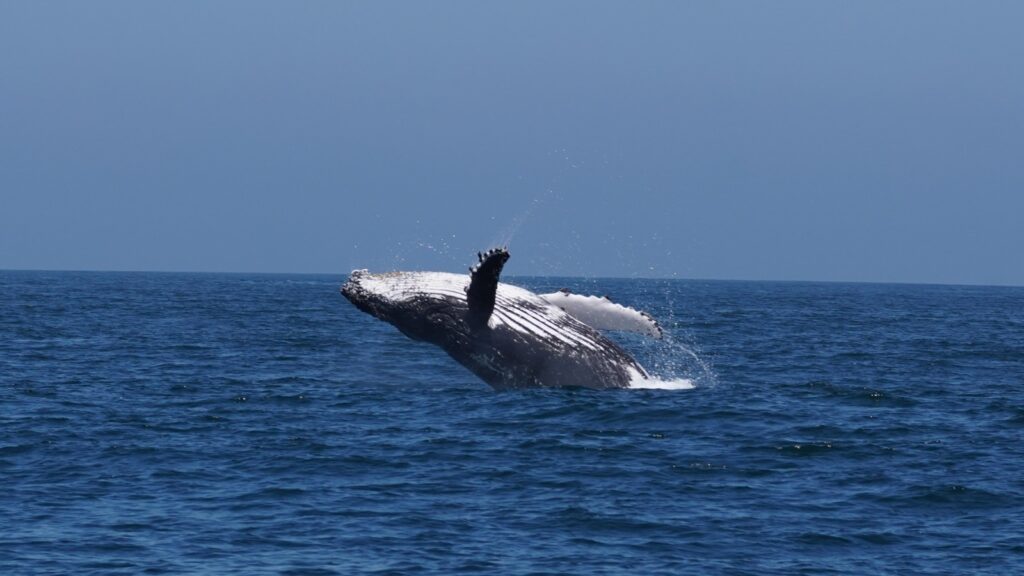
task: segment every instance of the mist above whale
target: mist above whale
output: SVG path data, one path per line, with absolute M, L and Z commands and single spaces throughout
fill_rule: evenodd
M 628 330 L 661 338 L 661 327 L 647 314 L 612 302 L 604 297 L 575 295 L 564 291 L 539 295 L 520 287 L 499 282 L 501 272 L 510 255 L 505 247 L 478 254 L 478 262 L 467 275 L 438 272 L 389 272 L 373 274 L 365 270 L 355 270 L 341 289 L 341 293 L 360 310 L 391 324 L 410 338 L 435 344 L 495 389 L 569 386 L 595 388 L 626 388 L 646 381 L 651 377 L 636 360 L 598 330 Z

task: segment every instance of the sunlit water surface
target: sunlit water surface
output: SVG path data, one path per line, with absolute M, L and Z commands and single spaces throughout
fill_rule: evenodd
M 620 335 L 620 342 L 663 379 L 690 379 L 693 389 L 493 391 L 433 346 L 412 342 L 389 326 L 357 311 L 338 294 L 339 276 L 0 272 L 0 574 L 242 573 L 247 574 L 1010 574 L 1024 570 L 1024 288 L 523 278 L 512 280 L 527 287 L 605 294 L 658 316 L 671 337 L 663 343 Z

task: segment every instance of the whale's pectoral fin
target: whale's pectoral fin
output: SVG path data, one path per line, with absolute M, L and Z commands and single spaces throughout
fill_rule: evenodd
M 591 327 L 601 330 L 617 330 L 637 332 L 657 338 L 662 338 L 662 329 L 654 318 L 645 312 L 614 303 L 606 297 L 588 296 L 573 294 L 565 289 L 557 292 L 539 295 L 544 300 L 562 309 L 572 316 Z
M 470 284 L 466 289 L 469 312 L 469 323 L 476 327 L 486 326 L 488 320 L 494 308 L 499 277 L 505 263 L 510 256 L 507 248 L 496 248 L 483 253 L 478 253 L 478 264 L 470 268 L 471 278 Z

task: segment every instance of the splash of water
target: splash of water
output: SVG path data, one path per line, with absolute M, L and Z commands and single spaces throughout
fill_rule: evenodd
M 694 380 L 687 378 L 680 378 L 668 380 L 664 380 L 655 378 L 632 381 L 629 387 L 631 389 L 648 389 L 671 390 L 688 390 L 696 388 L 697 384 Z
M 665 284 L 659 289 L 667 305 L 662 325 L 665 329 L 663 337 L 659 340 L 644 338 L 632 338 L 631 343 L 642 350 L 642 357 L 650 375 L 649 379 L 639 379 L 631 384 L 631 388 L 678 390 L 698 388 L 710 388 L 717 385 L 717 377 L 710 362 L 702 353 L 690 335 L 669 329 L 677 325 L 675 313 L 676 308 L 671 285 Z
M 552 189 L 547 189 L 545 194 L 536 195 L 530 202 L 525 209 L 511 219 L 505 227 L 501 229 L 491 245 L 508 247 L 520 229 L 533 215 L 536 210 L 555 194 Z
M 675 375 L 681 374 L 693 381 L 694 386 L 713 387 L 717 384 L 717 377 L 710 362 L 701 354 L 697 345 L 688 337 L 686 341 L 679 339 L 676 335 L 666 330 L 659 354 L 655 355 L 654 367 L 657 372 Z M 661 291 L 667 303 L 668 314 L 665 318 L 668 327 L 676 324 L 674 291 L 668 282 L 662 284 Z
M 632 382 L 631 388 L 648 388 L 674 390 L 691 389 L 699 387 L 714 387 L 717 383 L 717 378 L 710 364 L 692 345 L 679 340 L 670 333 L 666 333 L 662 340 L 647 344 L 648 350 L 650 379 Z

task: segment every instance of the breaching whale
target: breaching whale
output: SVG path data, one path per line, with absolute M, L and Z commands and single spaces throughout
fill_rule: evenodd
M 478 254 L 478 263 L 470 269 L 469 276 L 439 272 L 392 272 L 372 274 L 365 270 L 354 270 L 340 292 L 360 310 L 393 325 L 410 338 L 435 344 L 494 388 L 554 387 L 625 388 L 650 377 L 635 359 L 597 330 L 629 330 L 660 338 L 663 332 L 655 320 L 647 314 L 600 297 L 571 294 L 567 290 L 539 295 L 519 287 L 499 282 L 499 276 L 510 255 L 505 247 Z

